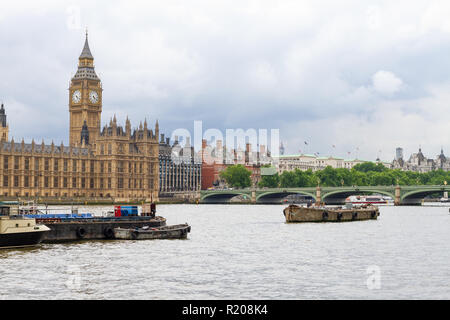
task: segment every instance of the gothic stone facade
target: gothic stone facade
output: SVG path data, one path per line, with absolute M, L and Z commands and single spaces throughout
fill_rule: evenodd
M 157 200 L 159 187 L 159 163 L 158 159 L 159 151 L 158 139 L 159 133 L 158 122 L 156 122 L 154 131 L 148 128 L 146 121 L 137 128 L 132 130 L 130 121 L 126 119 L 125 128 L 119 126 L 115 117 L 100 130 L 102 103 L 102 88 L 100 80 L 95 73 L 92 55 L 90 51 L 86 34 L 85 46 L 79 58 L 78 71 L 71 80 L 69 91 L 70 137 L 69 146 L 31 142 L 31 143 L 8 141 L 8 130 L 4 108 L 0 110 L 1 139 L 0 146 L 0 195 L 10 197 L 53 197 L 74 198 L 78 197 L 97 198 L 110 198 L 114 201 Z
M 445 156 L 442 147 L 441 152 L 435 159 L 426 158 L 419 147 L 418 153 L 413 153 L 406 162 L 403 158 L 403 151 L 401 148 L 397 148 L 397 153 L 396 159 L 393 160 L 392 165 L 392 169 L 400 169 L 404 171 L 427 172 L 436 170 L 441 169 L 445 171 L 450 171 L 450 158 Z

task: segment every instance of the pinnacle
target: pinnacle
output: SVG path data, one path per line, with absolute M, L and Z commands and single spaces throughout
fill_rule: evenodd
M 88 42 L 88 36 L 86 32 L 86 38 L 85 42 L 84 47 L 81 54 L 79 58 L 88 58 L 93 59 L 93 57 L 90 50 Z

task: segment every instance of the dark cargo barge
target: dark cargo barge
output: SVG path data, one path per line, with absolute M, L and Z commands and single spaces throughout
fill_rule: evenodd
M 152 228 L 148 227 L 131 229 L 118 228 L 114 229 L 114 234 L 116 239 L 137 240 L 143 240 L 166 239 L 187 239 L 187 233 L 191 232 L 191 227 L 186 223 L 177 225 L 165 226 L 157 228 Z
M 73 210 L 73 207 L 70 213 L 47 213 L 48 209 L 40 209 L 31 201 L 27 206 L 19 205 L 17 211 L 24 216 L 35 219 L 36 223 L 46 225 L 50 230 L 46 232 L 42 239 L 42 243 L 66 242 L 70 241 L 89 240 L 114 239 L 114 228 L 138 228 L 147 227 L 152 228 L 161 227 L 166 225 L 166 219 L 156 215 L 156 207 L 154 203 L 142 205 L 142 213 L 139 215 L 137 206 L 114 206 L 114 211 L 107 212 L 108 216 L 95 216 L 90 213 L 78 213 L 78 209 Z M 62 209 L 50 209 L 57 212 Z
M 56 219 L 53 221 L 49 219 L 46 219 L 41 222 L 51 229 L 47 232 L 46 232 L 42 240 L 42 243 L 49 243 L 70 241 L 85 240 L 108 239 L 114 239 L 114 228 L 141 228 L 145 226 L 154 227 L 166 226 L 166 219 L 159 216 L 154 217 L 139 216 L 135 217 L 123 217 L 76 219 L 77 220 L 71 219 Z

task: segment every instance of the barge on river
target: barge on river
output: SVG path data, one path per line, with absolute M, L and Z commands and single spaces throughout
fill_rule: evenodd
M 114 229 L 119 227 L 122 228 L 141 228 L 145 226 L 152 227 L 160 227 L 166 225 L 166 219 L 155 215 L 156 211 L 154 204 L 144 204 L 142 207 L 142 214 L 138 215 L 137 206 L 115 206 L 110 216 L 105 216 L 98 217 L 88 213 L 79 214 L 76 210 L 69 214 L 63 213 L 48 214 L 35 208 L 31 210 L 33 206 L 23 207 L 19 209 L 21 213 L 28 217 L 36 219 L 36 222 L 45 224 L 50 230 L 43 235 L 42 242 L 45 243 L 62 242 L 84 240 L 114 239 Z
M 180 225 L 162 226 L 164 227 L 155 228 L 147 227 L 131 229 L 115 228 L 114 231 L 115 237 L 116 239 L 139 240 L 162 239 L 186 239 L 189 232 L 190 232 L 191 228 L 188 224 L 178 224 Z
M 42 242 L 46 243 L 57 242 L 84 240 L 111 239 L 115 239 L 114 233 L 114 229 L 119 227 L 124 228 L 138 228 L 146 226 L 155 227 L 165 226 L 166 222 L 165 218 L 159 216 L 151 217 L 139 217 L 127 217 L 117 218 L 113 217 L 109 218 L 108 217 L 71 219 L 57 219 L 57 221 L 45 222 L 46 226 L 50 227 L 50 231 L 45 234 Z
M 344 207 L 335 207 L 315 206 L 305 207 L 291 204 L 283 210 L 283 212 L 287 223 L 294 222 L 335 222 L 356 221 L 377 219 L 379 215 L 379 211 L 378 207 L 371 205 L 363 205 L 359 207 L 355 207 L 351 205 Z

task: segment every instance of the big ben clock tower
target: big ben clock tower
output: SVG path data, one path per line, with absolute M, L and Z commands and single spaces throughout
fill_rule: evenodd
M 83 50 L 79 58 L 78 69 L 75 75 L 71 80 L 69 91 L 70 132 L 70 146 L 81 145 L 81 134 L 82 130 L 86 135 L 86 124 L 83 131 L 83 126 L 86 121 L 89 137 L 89 143 L 94 144 L 100 132 L 102 104 L 102 89 L 101 82 L 94 70 L 94 59 L 90 51 L 87 32 L 86 33 L 86 38 Z

